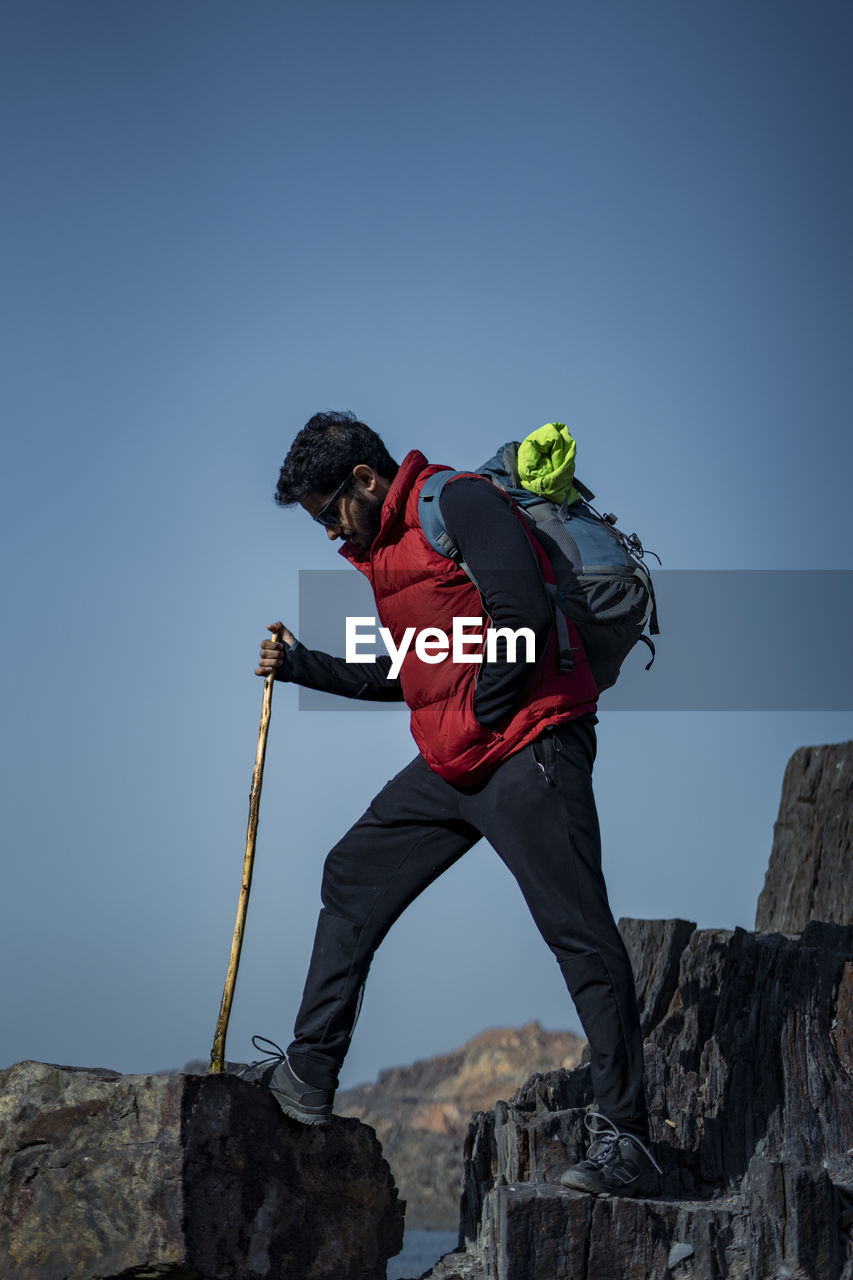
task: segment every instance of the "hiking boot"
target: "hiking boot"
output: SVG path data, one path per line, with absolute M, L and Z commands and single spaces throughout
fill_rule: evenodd
M 269 1089 L 285 1114 L 301 1123 L 309 1125 L 323 1125 L 328 1123 L 332 1114 L 334 1091 L 316 1088 L 301 1079 L 291 1068 L 286 1055 L 275 1042 L 256 1035 L 253 1039 L 253 1045 L 261 1052 L 263 1044 L 271 1046 L 276 1052 L 268 1057 L 249 1064 L 225 1062 L 225 1071 L 253 1084 Z
M 646 1146 L 635 1136 L 622 1132 L 603 1115 L 593 1113 L 583 1118 L 592 1140 L 585 1160 L 567 1169 L 561 1176 L 561 1186 L 601 1196 L 613 1195 L 628 1196 L 640 1194 L 657 1195 L 659 1188 L 658 1178 L 662 1171 Z

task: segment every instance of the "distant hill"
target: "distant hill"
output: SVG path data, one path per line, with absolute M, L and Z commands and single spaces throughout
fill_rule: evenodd
M 406 1227 L 455 1230 L 458 1224 L 463 1142 L 471 1113 L 491 1109 L 496 1101 L 509 1099 L 532 1073 L 576 1066 L 586 1041 L 571 1033 L 545 1031 L 534 1021 L 519 1028 L 487 1029 L 456 1050 L 406 1066 L 382 1070 L 377 1081 L 337 1094 L 335 1114 L 355 1117 L 372 1126 L 378 1134 L 402 1198 L 407 1201 Z

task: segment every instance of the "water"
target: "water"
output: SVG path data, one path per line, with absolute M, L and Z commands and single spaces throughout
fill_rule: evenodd
M 403 1250 L 399 1254 L 389 1260 L 387 1270 L 387 1280 L 414 1280 L 430 1268 L 443 1255 L 456 1247 L 458 1237 L 456 1232 L 421 1230 L 408 1230 L 405 1232 Z

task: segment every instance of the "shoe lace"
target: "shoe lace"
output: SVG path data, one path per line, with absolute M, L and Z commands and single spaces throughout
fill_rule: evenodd
M 619 1129 L 606 1117 L 600 1113 L 594 1112 L 584 1115 L 584 1124 L 590 1136 L 591 1140 L 586 1159 L 602 1168 L 614 1158 L 618 1141 L 623 1136 Z M 649 1159 L 658 1173 L 662 1173 L 661 1167 L 646 1145 L 636 1138 L 632 1140 L 639 1146 Z
M 595 1112 L 584 1115 L 584 1124 L 589 1134 L 591 1139 L 587 1154 L 587 1159 L 602 1167 L 608 1163 L 613 1157 L 620 1135 L 618 1128 L 602 1114 Z
M 267 1063 L 284 1061 L 286 1058 L 286 1054 L 277 1043 L 266 1037 L 256 1035 L 252 1037 L 252 1046 L 262 1054 L 264 1046 L 269 1046 L 276 1051 L 256 1060 L 249 1065 L 256 1067 L 262 1066 Z

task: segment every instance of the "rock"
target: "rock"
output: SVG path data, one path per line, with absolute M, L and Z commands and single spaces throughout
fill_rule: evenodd
M 500 1028 L 484 1031 L 453 1052 L 381 1072 L 376 1082 L 337 1094 L 336 1110 L 340 1115 L 354 1116 L 375 1129 L 406 1205 L 406 1227 L 454 1230 L 458 1224 L 463 1145 L 471 1114 L 492 1107 L 497 1099 L 515 1093 L 532 1072 L 575 1065 L 584 1042 L 571 1032 L 545 1031 L 534 1021 L 520 1028 Z
M 668 1260 L 673 1241 L 690 1238 L 693 1255 L 678 1269 L 679 1280 L 718 1280 L 716 1240 L 733 1234 L 733 1213 L 729 1206 L 698 1202 L 596 1198 L 553 1186 L 524 1184 L 494 1187 L 486 1202 L 483 1229 L 476 1251 L 469 1247 L 468 1256 L 479 1255 L 482 1280 L 553 1280 L 554 1276 L 574 1280 L 646 1280 L 669 1275 Z
M 624 918 L 619 920 L 618 927 L 628 952 L 634 974 L 641 1017 L 641 1028 L 645 1039 L 665 1015 L 678 984 L 680 958 L 696 927 L 696 923 L 677 919 L 649 921 Z
M 464 1250 L 457 1250 L 443 1256 L 428 1272 L 429 1280 L 485 1280 L 480 1259 Z
M 0 1073 L 0 1275 L 31 1280 L 167 1280 L 281 1280 L 382 1280 L 388 1258 L 401 1249 L 403 1210 L 374 1134 L 355 1120 L 337 1119 L 325 1128 L 307 1128 L 285 1118 L 269 1093 L 229 1076 L 131 1076 L 24 1061 Z
M 853 925 L 853 810 L 849 801 L 853 788 L 853 741 L 826 746 L 801 748 L 792 755 L 785 772 L 778 817 L 765 884 L 757 903 L 756 931 L 801 932 L 811 920 Z
M 853 928 L 814 923 L 796 940 L 779 934 L 755 935 L 743 931 L 697 931 L 682 957 L 682 981 L 669 1013 L 646 1043 L 646 1077 L 654 1139 L 660 1142 L 668 1188 L 675 1194 L 708 1195 L 717 1187 L 730 1186 L 745 1173 L 754 1154 L 817 1166 L 853 1145 L 853 1092 L 849 1070 L 836 1051 L 835 1042 L 851 1034 L 851 1010 L 843 994 L 843 982 L 853 950 Z
M 745 1234 L 750 1278 L 777 1277 L 786 1273 L 791 1277 L 813 1276 L 822 1280 L 834 1280 L 850 1272 L 850 1232 L 841 1233 L 838 1208 L 844 1195 L 843 1188 L 835 1185 L 825 1169 L 803 1166 L 791 1161 L 768 1160 L 756 1156 L 750 1163 L 748 1176 L 744 1183 L 744 1199 L 749 1211 L 748 1227 Z
M 853 1269 L 847 1214 L 853 1195 L 853 928 L 813 923 L 798 938 L 740 930 L 694 930 L 681 955 L 678 984 L 666 1012 L 645 1042 L 646 1070 L 655 1151 L 664 1169 L 660 1199 L 594 1199 L 560 1188 L 559 1173 L 585 1152 L 584 1114 L 592 1099 L 588 1067 L 535 1076 L 509 1101 L 473 1117 L 466 1140 L 464 1187 L 459 1220 L 468 1258 L 483 1280 L 550 1280 L 555 1275 L 580 1280 L 665 1280 L 675 1243 L 692 1248 L 678 1260 L 678 1280 L 776 1280 L 786 1267 L 792 1277 L 851 1280 Z M 643 952 L 651 955 L 662 922 L 652 921 Z M 636 936 L 643 922 L 631 922 Z
M 776 1280 L 785 1275 L 797 1280 L 848 1280 L 852 1268 L 838 1227 L 836 1190 L 825 1171 L 757 1160 L 743 1194 L 714 1200 L 595 1198 L 549 1185 L 520 1184 L 495 1186 L 486 1199 L 480 1240 L 463 1253 L 447 1255 L 428 1275 L 435 1280 L 554 1280 L 615 1280 L 669 1280 L 673 1267 L 678 1280 Z
M 671 1269 L 694 1254 L 694 1249 L 692 1245 L 682 1242 L 674 1242 L 670 1250 L 667 1261 L 667 1266 Z

